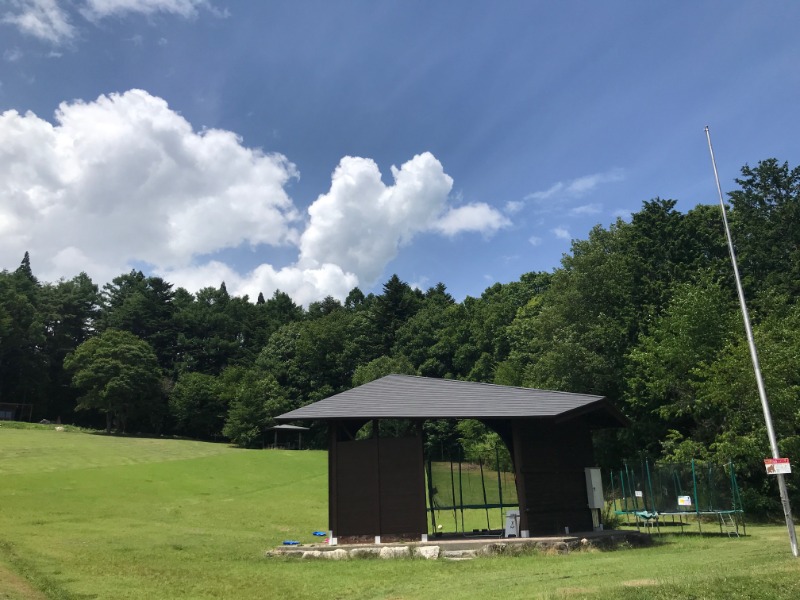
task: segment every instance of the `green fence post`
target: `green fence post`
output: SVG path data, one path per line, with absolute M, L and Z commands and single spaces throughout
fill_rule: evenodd
M 649 459 L 645 459 L 645 468 L 647 477 L 647 481 L 650 499 L 651 508 L 651 512 L 656 513 L 655 498 L 653 490 L 651 476 L 649 466 Z M 646 502 L 645 505 L 646 508 Z
M 454 486 L 454 471 L 452 459 L 450 460 L 451 482 L 451 493 L 452 503 L 454 518 L 455 530 L 458 531 L 458 518 L 456 502 L 456 498 Z
M 464 514 L 463 491 L 462 467 L 463 459 L 464 459 L 463 452 L 463 447 L 460 451 L 459 470 L 459 501 L 461 517 L 461 521 L 462 533 L 465 533 Z
M 693 458 L 691 462 L 692 471 L 692 475 L 694 495 L 696 518 L 698 525 L 699 532 L 702 533 L 702 527 L 700 519 L 699 508 L 699 501 L 697 489 L 696 473 L 695 468 L 695 459 Z
M 431 516 L 432 531 L 434 535 L 437 533 L 437 529 L 435 511 L 434 490 L 432 480 L 432 461 L 430 458 L 427 462 L 428 493 Z
M 501 528 L 504 528 L 503 515 L 503 503 L 502 482 L 500 470 L 499 455 L 499 450 L 497 444 L 495 445 L 496 463 L 496 468 L 498 484 L 498 489 L 500 509 L 500 524 Z
M 486 516 L 487 525 L 487 529 L 491 529 L 489 516 L 488 505 L 485 482 L 482 460 L 482 458 L 479 458 L 479 462 L 481 478 L 483 495 L 484 505 Z

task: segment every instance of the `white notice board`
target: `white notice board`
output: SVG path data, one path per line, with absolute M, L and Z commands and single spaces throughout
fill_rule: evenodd
M 767 474 L 773 475 L 774 474 L 791 474 L 791 466 L 788 458 L 772 458 L 764 460 Z

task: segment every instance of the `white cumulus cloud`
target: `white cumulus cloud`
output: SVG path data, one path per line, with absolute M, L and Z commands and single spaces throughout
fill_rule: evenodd
M 134 261 L 145 262 L 161 269 L 185 267 L 197 256 L 244 243 L 282 245 L 297 242 L 296 223 L 300 216 L 283 186 L 298 173 L 285 157 L 245 148 L 232 132 L 217 130 L 194 131 L 186 120 L 168 107 L 167 102 L 138 89 L 118 95 L 101 96 L 94 102 L 61 103 L 53 125 L 31 113 L 4 112 L 0 117 L 0 255 L 5 265 L 26 249 L 37 249 L 37 266 L 45 280 L 87 269 L 81 265 L 94 265 L 93 274 L 103 278 L 119 273 Z
M 490 235 L 502 228 L 509 226 L 511 222 L 496 209 L 484 203 L 476 203 L 452 208 L 435 223 L 434 228 L 447 236 L 453 236 L 462 232 L 479 232 Z
M 308 210 L 310 221 L 301 238 L 299 265 L 303 268 L 315 268 L 327 262 L 338 265 L 345 271 L 356 274 L 360 281 L 371 285 L 381 273 L 386 264 L 396 256 L 401 245 L 408 242 L 418 233 L 429 229 L 445 208 L 452 185 L 452 179 L 446 175 L 440 162 L 429 152 L 414 157 L 399 168 L 392 166 L 393 184 L 387 186 L 382 181 L 378 166 L 370 158 L 344 157 L 333 173 L 330 191 L 318 197 Z
M 248 273 L 241 274 L 230 266 L 219 261 L 210 261 L 205 264 L 195 267 L 163 270 L 157 273 L 172 284 L 191 290 L 197 290 L 210 285 L 215 287 L 224 281 L 229 292 L 235 295 L 247 295 L 251 301 L 255 300 L 260 292 L 268 297 L 277 289 L 287 293 L 299 304 L 305 305 L 329 295 L 343 300 L 349 291 L 359 284 L 357 277 L 351 273 L 345 273 L 339 266 L 328 263 L 312 269 L 303 269 L 296 266 L 289 266 L 277 269 L 268 264 L 260 265 Z
M 392 170 L 393 183 L 386 185 L 374 160 L 345 156 L 332 175 L 330 189 L 310 205 L 306 218 L 286 192 L 286 185 L 299 174 L 295 166 L 284 156 L 246 147 L 234 132 L 214 129 L 197 131 L 162 99 L 139 89 L 119 94 L 102 95 L 93 101 L 61 103 L 52 123 L 36 115 L 12 110 L 0 114 L 0 268 L 14 268 L 25 251 L 30 251 L 36 275 L 46 282 L 85 271 L 100 285 L 133 268 L 143 268 L 191 291 L 225 282 L 230 292 L 254 297 L 281 289 L 303 304 L 332 295 L 341 299 L 356 285 L 372 285 L 403 246 L 422 232 L 449 236 L 468 231 L 490 234 L 509 222 L 493 207 L 480 203 L 452 208 L 449 203 L 453 182 L 434 155 L 424 152 Z M 296 248 L 296 260 L 275 266 L 264 263 L 245 272 L 219 259 L 219 250 L 248 248 L 267 253 L 270 246 Z

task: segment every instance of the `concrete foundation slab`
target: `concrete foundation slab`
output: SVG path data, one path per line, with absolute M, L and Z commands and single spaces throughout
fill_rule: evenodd
M 437 538 L 433 541 L 425 542 L 382 544 L 361 544 L 330 546 L 323 544 L 316 544 L 277 548 L 266 552 L 266 556 L 275 557 L 316 558 L 326 558 L 338 560 L 372 557 L 391 558 L 403 558 L 416 557 L 428 559 L 443 558 L 456 559 L 473 558 L 482 556 L 513 555 L 539 551 L 566 553 L 575 550 L 593 548 L 611 548 L 622 545 L 637 547 L 649 546 L 652 542 L 650 536 L 636 531 L 624 531 L 606 530 L 563 536 L 524 538 L 471 538 L 461 536 L 457 538 Z

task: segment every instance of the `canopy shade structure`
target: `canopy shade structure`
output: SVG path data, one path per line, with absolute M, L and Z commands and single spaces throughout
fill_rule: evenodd
M 311 428 L 299 426 L 286 424 L 282 424 L 267 428 L 267 431 L 289 431 L 302 432 L 309 431 Z
M 305 427 L 287 424 L 281 424 L 269 428 L 265 431 L 273 431 L 273 448 L 279 448 L 278 439 L 278 433 L 283 431 L 296 433 L 298 436 L 297 450 L 302 449 L 302 433 L 309 431 L 309 428 Z
M 628 419 L 603 396 L 402 375 L 390 375 L 276 417 L 280 421 L 320 420 L 329 423 L 329 518 L 331 538 L 372 535 L 427 535 L 423 432 L 422 423 L 427 420 L 450 419 L 478 419 L 499 434 L 511 454 L 520 512 L 520 531 L 522 535 L 588 531 L 595 525 L 595 515 L 588 505 L 585 469 L 594 466 L 592 429 L 628 426 Z M 402 419 L 416 422 L 415 434 L 398 438 L 382 438 L 379 424 L 382 419 Z M 356 435 L 361 425 L 374 420 L 371 439 L 361 439 Z

